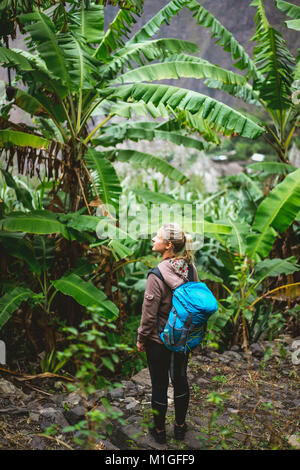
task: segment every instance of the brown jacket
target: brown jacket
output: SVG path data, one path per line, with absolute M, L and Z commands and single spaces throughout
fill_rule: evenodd
M 158 266 L 164 278 L 165 282 L 161 280 L 154 274 L 149 275 L 147 280 L 146 287 L 142 309 L 142 315 L 139 328 L 138 329 L 138 336 L 137 340 L 142 343 L 145 343 L 147 339 L 158 342 L 162 344 L 161 340 L 158 333 L 158 317 L 160 327 L 164 327 L 167 321 L 172 305 L 172 289 L 174 289 L 185 282 L 186 278 L 186 274 L 182 274 L 170 263 L 169 259 L 161 261 Z M 193 264 L 194 276 L 194 281 L 199 281 L 198 275 L 195 267 Z

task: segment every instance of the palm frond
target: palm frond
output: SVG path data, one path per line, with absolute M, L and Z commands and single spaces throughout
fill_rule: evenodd
M 245 84 L 246 80 L 244 76 L 226 70 L 218 66 L 212 64 L 207 61 L 198 59 L 197 61 L 193 62 L 178 61 L 152 64 L 148 65 L 129 71 L 115 79 L 112 83 L 137 83 L 143 81 L 153 81 L 165 79 L 175 79 L 183 77 L 194 78 L 206 78 L 215 79 L 229 85 L 241 85 Z
M 127 46 L 127 45 L 114 54 L 111 61 L 100 69 L 100 72 L 105 78 L 109 76 L 115 76 L 118 71 L 124 69 L 124 67 L 132 69 L 135 64 L 139 66 L 143 65 L 148 62 L 168 57 L 169 55 L 179 51 L 186 52 L 198 52 L 198 46 L 191 42 L 178 39 L 168 38 L 163 38 L 155 40 L 149 41 L 142 43 L 138 43 Z
M 95 150 L 90 147 L 84 158 L 87 165 L 90 171 L 99 195 L 101 199 L 105 205 L 111 204 L 117 208 L 120 195 L 122 190 L 119 179 L 115 170 L 112 164 L 102 153 Z
M 257 80 L 254 84 L 254 89 L 259 91 L 261 99 L 266 102 L 269 108 L 280 112 L 291 107 L 291 86 L 293 79 L 293 75 L 295 60 L 288 50 L 286 42 L 281 34 L 272 27 L 270 25 L 266 16 L 262 0 L 255 0 L 250 4 L 258 9 L 255 16 L 256 24 L 256 32 L 252 39 L 256 44 L 254 50 L 255 63 L 261 74 L 265 78 Z
M 100 145 L 105 147 L 110 146 L 114 146 L 122 142 L 126 139 L 128 139 L 136 142 L 141 139 L 152 141 L 152 140 L 159 139 L 172 142 L 177 145 L 182 145 L 189 148 L 194 148 L 198 150 L 203 150 L 208 148 L 207 143 L 180 133 L 179 125 L 176 126 L 176 130 L 171 130 L 170 121 L 167 123 L 146 122 L 138 122 L 127 122 L 123 124 L 110 125 L 108 128 L 103 130 L 103 134 L 98 138 L 93 140 L 93 145 Z
M 141 167 L 146 169 L 151 168 L 156 171 L 181 184 L 187 183 L 188 179 L 185 175 L 173 166 L 163 159 L 154 155 L 134 150 L 128 150 L 118 149 L 105 152 L 101 152 L 102 156 L 106 159 L 108 158 L 112 160 L 116 159 L 123 162 L 134 163 L 138 164 L 140 168 Z M 100 157 L 100 151 L 99 154 Z
M 247 75 L 255 77 L 259 75 L 255 64 L 243 47 L 234 37 L 231 32 L 226 29 L 217 19 L 196 0 L 186 0 L 185 5 L 193 14 L 198 24 L 211 30 L 211 34 L 212 38 L 216 39 L 216 44 L 222 47 L 225 51 L 230 53 L 233 59 L 237 61 L 234 66 L 241 70 L 247 70 Z
M 174 111 L 188 111 L 193 115 L 199 115 L 208 121 L 213 123 L 217 126 L 220 126 L 228 132 L 236 133 L 249 138 L 256 138 L 264 132 L 265 130 L 248 118 L 224 104 L 202 94 L 189 90 L 172 86 L 142 83 L 144 84 L 123 85 L 115 89 L 107 89 L 106 92 L 110 99 L 118 97 L 125 101 L 129 100 L 141 101 L 147 104 L 152 103 L 157 108 L 160 106 L 168 107 Z

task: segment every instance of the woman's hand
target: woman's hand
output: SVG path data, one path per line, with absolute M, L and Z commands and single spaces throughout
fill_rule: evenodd
M 145 352 L 145 344 L 138 341 L 137 341 L 136 345 L 139 352 Z

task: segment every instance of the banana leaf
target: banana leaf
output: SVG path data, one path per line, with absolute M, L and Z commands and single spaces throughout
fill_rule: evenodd
M 18 52 L 11 49 L 9 49 L 5 47 L 0 47 L 0 63 L 5 66 L 13 66 L 13 67 L 17 66 L 21 68 L 22 70 L 31 71 L 32 67 L 30 63 L 23 55 Z
M 279 162 L 260 162 L 258 163 L 248 164 L 246 168 L 251 170 L 258 171 L 262 172 L 267 175 L 274 174 L 285 174 L 285 175 L 292 172 L 296 170 L 296 167 L 292 166 L 292 165 Z
M 34 12 L 21 15 L 19 18 L 21 23 L 25 24 L 25 30 L 30 34 L 32 42 L 36 44 L 41 58 L 45 61 L 47 68 L 53 76 L 57 78 L 70 90 L 71 80 L 63 52 L 63 49 L 59 46 L 58 39 L 55 32 L 55 26 L 49 17 L 36 8 L 34 8 Z
M 168 57 L 169 55 L 179 51 L 186 52 L 198 52 L 198 46 L 191 42 L 178 39 L 168 38 L 160 38 L 160 39 L 149 41 L 142 43 L 138 43 L 127 46 L 121 49 L 113 55 L 110 62 L 104 66 L 100 68 L 100 74 L 106 78 L 115 76 L 119 70 L 122 70 L 125 66 L 130 69 L 134 68 L 135 64 L 139 66 L 145 65 L 145 62 L 148 62 Z
M 200 61 L 198 60 L 194 62 L 177 61 L 173 62 L 168 61 L 163 63 L 157 63 L 143 66 L 127 72 L 117 78 L 111 82 L 112 84 L 135 83 L 150 81 L 155 81 L 165 79 L 176 79 L 184 77 L 191 78 L 206 78 L 215 79 L 226 84 L 233 85 L 242 85 L 246 83 L 245 77 L 227 70 L 223 69 L 204 60 Z
M 4 147 L 8 147 L 10 145 L 14 145 L 22 147 L 31 147 L 36 148 L 47 149 L 49 145 L 49 140 L 42 137 L 36 135 L 9 129 L 0 129 L 0 146 Z
M 39 262 L 35 255 L 34 251 L 28 240 L 20 239 L 13 234 L 12 233 L 13 237 L 8 237 L 6 232 L 1 232 L 0 243 L 9 255 L 16 258 L 26 262 L 30 270 L 39 276 L 41 272 L 41 267 Z
M 84 281 L 77 275 L 73 273 L 51 282 L 55 288 L 64 294 L 72 297 L 81 305 L 85 307 L 96 307 L 100 309 L 100 315 L 109 320 L 115 320 L 118 316 L 119 311 L 114 303 L 107 299 L 107 296 L 93 284 L 89 280 L 88 282 Z
M 208 148 L 208 144 L 202 141 L 185 135 L 180 133 L 180 129 L 178 124 L 176 131 L 167 128 L 167 123 L 159 123 L 143 121 L 144 122 L 126 122 L 125 124 L 111 125 L 106 129 L 104 129 L 104 133 L 98 138 L 92 140 L 95 146 L 100 145 L 105 147 L 108 146 L 116 146 L 117 143 L 121 143 L 127 139 L 137 142 L 141 139 L 150 141 L 158 139 L 169 141 L 177 145 L 182 145 L 188 148 L 194 148 L 198 150 L 203 150 Z
M 266 259 L 256 264 L 254 276 L 256 281 L 256 284 L 260 284 L 265 278 L 270 277 L 276 277 L 282 274 L 292 274 L 297 271 L 299 271 L 300 266 L 296 265 L 296 260 L 293 256 L 289 258 L 285 259 L 272 258 L 274 259 Z
M 233 59 L 238 61 L 233 65 L 240 70 L 247 70 L 249 76 L 260 76 L 255 64 L 243 47 L 234 37 L 231 32 L 226 29 L 217 19 L 196 0 L 188 0 L 185 4 L 188 9 L 191 10 L 196 21 L 200 25 L 211 30 L 211 34 L 212 38 L 216 39 L 216 44 L 223 48 L 225 51 L 230 53 Z
M 84 158 L 88 168 L 92 172 L 91 175 L 93 179 L 98 192 L 101 199 L 105 205 L 109 204 L 113 205 L 116 209 L 118 208 L 119 200 L 122 190 L 120 182 L 117 174 L 113 166 L 109 160 L 106 157 L 105 159 L 103 154 L 91 148 L 89 148 Z
M 255 17 L 256 23 L 256 32 L 252 39 L 256 44 L 254 48 L 254 52 L 255 62 L 259 71 L 264 78 L 257 80 L 254 84 L 254 89 L 258 91 L 262 100 L 266 103 L 269 108 L 276 111 L 282 112 L 291 107 L 291 87 L 293 80 L 293 74 L 295 63 L 295 59 L 290 53 L 286 42 L 281 33 L 270 25 L 266 16 L 264 5 L 262 0 L 253 0 L 251 6 L 256 6 L 257 12 Z M 275 94 L 273 90 L 277 90 Z
M 13 232 L 18 232 L 18 231 L 36 234 L 42 234 L 61 233 L 64 237 L 68 239 L 68 235 L 67 228 L 63 224 L 59 222 L 57 215 L 52 212 L 44 210 L 36 210 L 29 212 L 25 213 L 21 212 L 14 212 L 10 214 L 1 220 L 0 221 L 0 229 Z
M 34 294 L 30 289 L 21 287 L 16 287 L 9 292 L 5 293 L 0 299 L 0 331 L 4 324 L 8 321 L 12 315 L 19 307 L 22 301 L 26 300 L 34 295 Z
M 31 210 L 33 209 L 32 200 L 32 196 L 28 190 L 19 186 L 16 182 L 13 177 L 10 173 L 3 169 L 0 169 L 5 179 L 7 185 L 13 189 L 14 189 L 16 194 L 17 200 L 23 204 L 24 208 Z
M 70 29 L 75 35 L 83 37 L 87 43 L 94 43 L 99 44 L 103 38 L 104 34 L 104 9 L 103 5 L 98 5 L 89 3 L 81 2 L 81 8 L 70 12 L 69 16 L 70 20 Z
M 156 84 L 152 84 L 142 83 L 144 84 L 122 85 L 115 89 L 108 88 L 105 93 L 111 98 L 119 98 L 125 101 L 129 100 L 141 101 L 147 104 L 151 103 L 157 108 L 159 106 L 169 107 L 175 111 L 188 111 L 192 114 L 199 114 L 204 118 L 215 124 L 223 127 L 229 132 L 234 132 L 246 137 L 254 139 L 263 133 L 264 129 L 240 113 L 234 110 L 228 106 L 209 97 L 193 91 L 172 86 Z
M 296 217 L 299 211 L 300 201 L 300 168 L 292 173 L 288 174 L 282 182 L 274 188 L 258 207 L 252 228 L 255 231 L 259 232 L 259 234 L 249 236 L 247 242 L 247 253 L 250 257 L 254 257 L 256 253 L 264 257 L 268 255 L 273 245 L 276 235 L 276 231 L 281 233 L 289 227 Z
M 300 19 L 300 6 L 295 5 L 291 3 L 287 2 L 283 0 L 276 0 L 276 7 L 285 13 L 292 18 L 296 19 Z
M 159 172 L 172 180 L 176 181 L 181 184 L 187 183 L 188 179 L 185 175 L 173 166 L 166 161 L 159 157 L 149 154 L 135 150 L 128 150 L 118 149 L 113 151 L 101 152 L 104 158 L 116 159 L 122 162 L 136 163 L 141 167 L 146 169 L 151 168 L 154 170 Z M 100 157 L 100 151 L 99 154 Z

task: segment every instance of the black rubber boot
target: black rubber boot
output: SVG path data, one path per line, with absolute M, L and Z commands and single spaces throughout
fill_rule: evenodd
M 175 422 L 174 429 L 174 436 L 176 440 L 184 440 L 186 431 L 187 431 L 187 426 L 185 422 L 184 425 L 185 426 L 178 426 Z

